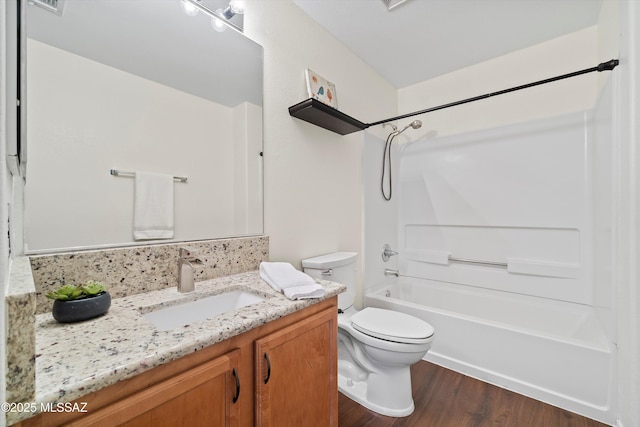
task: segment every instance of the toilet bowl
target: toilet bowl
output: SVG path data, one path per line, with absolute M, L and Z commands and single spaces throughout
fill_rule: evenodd
M 340 252 L 303 260 L 302 264 L 305 272 L 313 277 L 339 282 L 347 285 L 347 292 L 339 295 L 338 304 L 340 311 L 338 315 L 338 387 L 340 392 L 369 409 L 384 415 L 397 417 L 406 416 L 412 413 L 414 409 L 411 387 L 410 366 L 422 359 L 430 347 L 434 332 L 433 327 L 422 320 L 406 314 L 384 309 L 367 307 L 359 311 L 352 306 L 355 295 L 355 265 L 357 254 L 349 252 Z

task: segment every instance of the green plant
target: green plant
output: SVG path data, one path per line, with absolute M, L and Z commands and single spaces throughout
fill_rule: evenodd
M 106 289 L 104 285 L 96 281 L 91 280 L 81 286 L 69 285 L 64 285 L 57 290 L 49 293 L 46 296 L 51 299 L 64 301 L 80 299 L 93 297 L 105 292 Z

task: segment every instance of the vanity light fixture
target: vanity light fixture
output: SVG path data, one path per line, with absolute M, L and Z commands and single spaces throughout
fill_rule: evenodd
M 201 0 L 181 0 L 184 12 L 190 16 L 195 16 L 200 11 L 201 11 L 212 18 L 211 24 L 214 29 L 219 32 L 224 31 L 228 26 L 240 32 L 244 31 L 240 27 L 229 21 L 234 15 L 244 13 L 244 4 L 239 0 L 231 0 L 228 6 L 224 10 L 220 9 L 215 11 L 203 5 Z
M 189 16 L 194 16 L 198 14 L 199 13 L 199 9 L 189 2 L 185 0 L 181 0 L 181 2 L 183 9 L 184 13 Z
M 231 0 L 226 8 L 222 11 L 222 15 L 228 20 L 237 14 L 244 14 L 244 3 L 240 0 Z
M 211 25 L 215 31 L 220 32 L 225 31 L 227 27 L 226 24 L 226 20 L 220 18 L 216 16 L 212 16 L 214 17 L 211 17 Z M 223 11 L 220 9 L 216 9 L 216 13 L 220 15 L 223 15 Z

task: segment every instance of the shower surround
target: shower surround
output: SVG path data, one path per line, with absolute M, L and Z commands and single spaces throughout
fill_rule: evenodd
M 612 233 L 615 188 L 613 158 L 616 142 L 612 128 L 615 78 L 606 85 L 595 109 L 440 138 L 423 138 L 414 142 L 396 145 L 394 186 L 399 197 L 390 203 L 381 201 L 373 167 L 365 175 L 365 201 L 366 243 L 364 304 L 403 311 L 425 319 L 437 329 L 431 351 L 425 356 L 427 360 L 609 424 L 615 424 L 616 364 L 614 290 L 611 266 L 615 251 Z M 378 249 L 388 242 L 400 254 L 386 263 L 381 262 Z M 375 159 L 383 142 L 369 134 L 365 136 L 370 158 Z M 382 276 L 383 268 L 400 269 L 400 279 Z

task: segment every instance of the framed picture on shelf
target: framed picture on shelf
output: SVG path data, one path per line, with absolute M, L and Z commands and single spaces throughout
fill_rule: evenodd
M 338 108 L 335 85 L 322 77 L 310 69 L 306 69 L 305 72 L 308 95 L 311 98 L 317 99 L 319 101 L 336 109 Z

